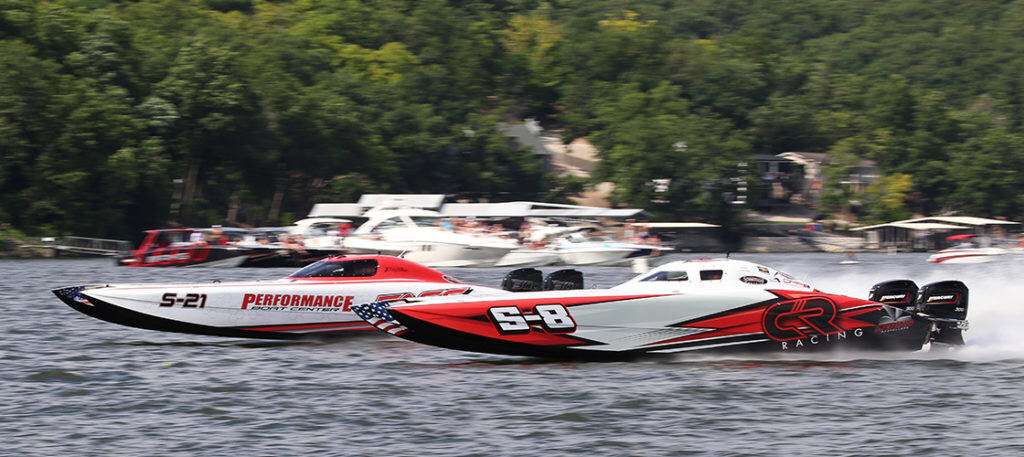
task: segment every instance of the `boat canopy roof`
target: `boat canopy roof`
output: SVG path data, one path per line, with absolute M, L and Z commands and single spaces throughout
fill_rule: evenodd
M 387 280 L 401 280 L 456 283 L 459 282 L 435 270 L 408 260 L 396 257 L 379 255 L 362 255 L 358 256 L 342 256 L 332 257 L 318 261 L 303 268 L 290 275 L 287 279 L 300 280 L 364 280 L 368 281 Z
M 718 228 L 722 226 L 718 225 L 699 222 L 640 222 L 638 223 L 633 223 L 632 225 L 649 228 Z
M 616 287 L 633 287 L 642 284 L 646 287 L 656 287 L 660 284 L 670 284 L 674 287 L 679 286 L 693 287 L 704 286 L 724 286 L 737 287 L 754 286 L 766 289 L 805 291 L 809 292 L 814 290 L 811 286 L 798 280 L 791 275 L 766 266 L 746 261 L 730 259 L 698 259 L 693 260 L 669 262 Z

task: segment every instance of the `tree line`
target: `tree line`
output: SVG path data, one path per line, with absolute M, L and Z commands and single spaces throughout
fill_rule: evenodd
M 141 229 L 174 223 L 274 225 L 289 222 L 316 201 L 350 201 L 365 192 L 433 192 L 499 199 L 560 199 L 586 183 L 549 175 L 541 158 L 511 142 L 497 129 L 501 122 L 530 117 L 563 132 L 566 140 L 585 136 L 597 146 L 603 159 L 594 179 L 615 182 L 615 202 L 648 208 L 656 217 L 734 221 L 739 208 L 724 197 L 740 178 L 756 184 L 756 170 L 739 166 L 760 155 L 799 150 L 829 153 L 821 210 L 838 213 L 856 210 L 864 221 L 954 210 L 989 216 L 1024 217 L 1024 39 L 1024 2 L 994 2 L 843 0 L 507 1 L 375 0 L 362 1 L 162 0 L 0 0 L 0 221 L 30 233 L 126 237 Z M 883 177 L 856 194 L 841 184 L 845 172 L 865 158 L 877 161 Z

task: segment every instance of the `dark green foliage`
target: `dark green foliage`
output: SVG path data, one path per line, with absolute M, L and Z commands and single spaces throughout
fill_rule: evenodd
M 656 217 L 734 221 L 737 209 L 723 198 L 749 172 L 737 164 L 784 151 L 829 151 L 835 164 L 825 172 L 824 210 L 843 211 L 852 199 L 874 207 L 861 212 L 871 218 L 948 210 L 1015 217 L 1024 216 L 1024 55 L 1024 9 L 1019 2 L 785 0 L 730 1 L 697 0 L 624 2 L 620 0 L 486 1 L 337 0 L 320 2 L 245 0 L 43 1 L 0 0 L 0 220 L 25 231 L 125 237 L 146 226 L 223 223 L 276 224 L 320 201 L 346 201 L 364 192 L 442 192 L 495 199 L 562 198 L 584 187 L 579 179 L 546 177 L 542 159 L 518 148 L 496 130 L 500 122 L 529 115 L 563 131 L 566 139 L 588 136 L 604 158 L 596 178 L 616 183 L 615 201 L 649 208 Z M 858 196 L 839 186 L 846 170 L 865 159 L 876 160 L 885 179 Z

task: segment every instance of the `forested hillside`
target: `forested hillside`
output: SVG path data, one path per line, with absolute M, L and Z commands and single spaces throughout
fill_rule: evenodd
M 597 145 L 604 159 L 597 179 L 615 181 L 620 203 L 648 207 L 661 217 L 729 220 L 737 209 L 721 200 L 724 183 L 757 154 L 790 151 L 828 151 L 835 165 L 826 172 L 824 210 L 841 212 L 851 200 L 862 202 L 867 220 L 954 209 L 981 215 L 1024 217 L 1024 2 L 784 0 L 602 1 L 206 1 L 0 0 L 0 220 L 31 233 L 121 236 L 170 222 L 276 224 L 307 210 L 312 201 L 349 201 L 365 191 L 434 192 L 511 199 L 556 198 L 565 183 L 545 175 L 540 158 L 518 149 L 495 129 L 498 122 L 532 116 L 570 138 L 585 136 Z M 851 195 L 837 183 L 861 158 L 876 160 L 885 176 L 863 194 Z M 667 192 L 656 197 L 650 179 L 673 178 Z

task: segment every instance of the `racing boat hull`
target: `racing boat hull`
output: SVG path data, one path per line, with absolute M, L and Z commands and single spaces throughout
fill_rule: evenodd
M 987 263 L 1007 253 L 1006 249 L 996 248 L 953 248 L 940 251 L 932 255 L 927 259 L 929 263 L 944 264 L 966 264 Z
M 94 318 L 134 328 L 203 335 L 275 339 L 293 339 L 335 337 L 374 329 L 352 312 L 352 306 L 364 303 L 430 296 L 494 292 L 500 291 L 483 287 L 472 287 L 458 283 L 441 273 L 402 259 L 383 256 L 363 256 L 326 259 L 281 280 L 261 282 L 174 284 L 132 284 L 65 287 L 53 291 L 58 298 L 73 309 Z
M 931 323 L 922 319 L 896 323 L 899 310 L 883 305 L 837 296 L 782 297 L 690 318 L 679 313 L 676 321 L 661 325 L 641 324 L 662 320 L 668 309 L 694 306 L 711 297 L 595 296 L 584 300 L 551 297 L 505 301 L 468 302 L 456 311 L 445 305 L 404 306 L 399 303 L 389 309 L 393 319 L 405 329 L 399 336 L 417 342 L 456 350 L 522 356 L 585 358 L 629 357 L 645 354 L 662 354 L 700 352 L 798 352 L 847 349 L 868 350 L 919 350 L 926 342 L 931 330 Z M 779 308 L 788 310 L 809 302 L 830 304 L 822 307 L 828 310 L 838 302 L 833 326 L 820 332 L 807 329 L 800 330 L 797 323 L 778 324 Z M 499 316 L 522 316 L 526 321 L 537 320 L 528 330 L 517 333 L 503 332 L 492 310 L 497 308 L 506 313 Z M 545 327 L 543 317 L 563 313 L 568 322 L 565 331 Z M 459 318 L 439 319 L 435 316 L 459 314 Z M 628 315 L 617 308 L 629 308 Z
M 821 292 L 780 272 L 746 262 L 725 260 L 713 262 L 674 262 L 608 290 L 557 290 L 500 294 L 483 297 L 442 297 L 355 306 L 354 311 L 370 324 L 408 340 L 456 350 L 511 355 L 568 358 L 616 358 L 642 355 L 705 352 L 805 352 L 849 349 L 887 351 L 892 350 L 913 351 L 938 338 L 949 344 L 963 344 L 960 332 L 965 324 L 967 287 L 955 281 L 931 284 L 919 290 L 909 281 L 896 281 L 871 301 Z
M 70 307 L 84 314 L 107 322 L 140 329 L 189 334 L 238 338 L 283 339 L 294 339 L 336 337 L 373 329 L 343 313 L 316 315 L 299 315 L 281 312 L 257 317 L 245 316 L 239 311 L 195 311 L 193 316 L 183 316 L 174 312 L 160 313 L 144 309 L 161 306 L 153 303 L 135 308 L 114 303 L 83 294 L 80 287 L 56 290 L 56 294 Z M 224 316 L 229 319 L 217 319 Z

